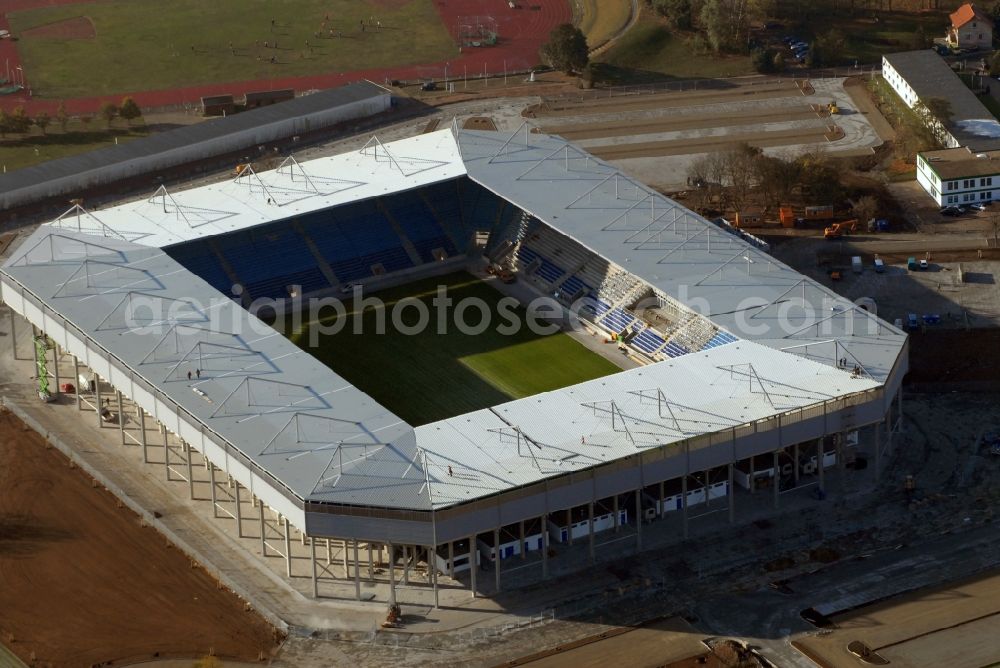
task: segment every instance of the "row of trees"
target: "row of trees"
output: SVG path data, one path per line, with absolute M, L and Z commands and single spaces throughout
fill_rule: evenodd
M 70 120 L 64 104 L 60 104 L 54 116 L 44 111 L 30 117 L 22 105 L 9 112 L 0 108 L 0 137 L 4 137 L 8 134 L 27 134 L 33 126 L 39 128 L 43 135 L 47 133 L 47 129 L 55 122 L 65 134 Z M 116 117 L 124 118 L 129 126 L 133 120 L 141 117 L 141 110 L 135 101 L 130 97 L 125 97 L 119 106 L 109 102 L 103 105 L 99 113 L 100 117 L 105 120 L 109 128 Z M 79 118 L 87 127 L 92 122 L 93 117 L 85 115 Z
M 791 3 L 774 0 L 649 0 L 651 7 L 677 29 L 688 30 L 696 27 L 703 31 L 709 46 L 716 52 L 746 53 L 750 48 L 758 71 L 767 72 L 784 66 L 784 57 L 781 52 L 764 48 L 754 49 L 750 24 L 772 18 L 790 21 L 809 34 L 821 22 L 819 18 L 824 12 L 855 11 L 865 9 L 872 12 L 871 3 L 859 2 L 837 2 L 833 0 L 819 0 L 809 3 Z M 833 29 L 816 34 L 806 59 L 806 65 L 811 67 L 836 65 L 843 62 L 847 38 L 840 30 Z M 916 50 L 928 47 L 930 42 L 921 25 L 899 46 Z M 806 21 L 792 5 L 813 5 L 811 12 L 817 11 L 817 17 Z M 1000 18 L 1000 0 L 994 8 Z M 791 32 L 800 32 L 794 25 L 789 27 Z
M 675 28 L 685 30 L 698 26 L 702 29 L 711 48 L 715 51 L 741 52 L 745 53 L 748 47 L 751 21 L 765 18 L 773 10 L 774 0 L 650 0 L 651 6 Z
M 749 205 L 752 197 L 756 195 L 765 210 L 775 210 L 797 194 L 812 204 L 837 204 L 845 198 L 845 192 L 840 182 L 838 170 L 823 152 L 810 152 L 791 158 L 765 155 L 760 148 L 743 143 L 725 151 L 707 154 L 694 162 L 688 170 L 689 182 L 697 184 L 698 207 L 741 211 Z

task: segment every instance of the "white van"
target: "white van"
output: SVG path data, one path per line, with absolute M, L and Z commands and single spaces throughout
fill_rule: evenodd
M 857 274 L 861 274 L 863 270 L 862 260 L 860 256 L 852 256 L 852 268 L 853 272 Z

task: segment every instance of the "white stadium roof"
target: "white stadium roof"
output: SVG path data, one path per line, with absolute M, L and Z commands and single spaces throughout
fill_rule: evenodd
M 559 138 L 521 132 L 513 135 L 445 130 L 383 145 L 374 140 L 362 150 L 300 164 L 290 160 L 277 170 L 247 173 L 228 182 L 153 197 L 93 213 L 76 210 L 40 228 L 4 263 L 4 299 L 10 304 L 17 291 L 61 317 L 212 433 L 220 436 L 299 500 L 414 510 L 449 507 L 707 433 L 723 431 L 881 386 L 896 368 L 906 336 L 818 284 Z M 159 248 L 465 175 L 685 304 L 708 303 L 705 315 L 743 340 L 588 382 L 413 428 L 163 253 Z M 797 298 L 825 310 L 815 327 L 778 331 L 776 314 Z M 133 299 L 165 307 L 171 314 L 126 326 L 120 315 Z M 859 377 L 836 364 L 844 356 L 864 370 Z M 186 379 L 196 359 L 203 378 Z

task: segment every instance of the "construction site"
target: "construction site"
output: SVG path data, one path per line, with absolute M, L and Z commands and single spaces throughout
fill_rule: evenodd
M 673 190 L 686 188 L 689 165 L 702 155 L 744 142 L 773 154 L 792 155 L 815 149 L 834 155 L 864 155 L 883 142 L 867 117 L 870 105 L 864 97 L 863 82 L 857 79 L 771 79 L 759 77 L 739 80 L 680 82 L 663 87 L 625 91 L 618 95 L 582 95 L 546 96 L 539 105 L 529 106 L 524 113 L 540 130 L 565 138 L 658 188 Z
M 92 374 L 102 362 L 36 336 L 53 331 L 54 312 L 5 308 L 2 347 L 5 444 L 31 427 L 48 437 L 28 439 L 39 455 L 55 447 L 70 459 L 6 468 L 7 507 L 24 508 L 17 530 L 0 535 L 0 572 L 12 576 L 14 600 L 29 587 L 52 622 L 0 614 L 0 640 L 26 664 L 44 665 L 42 651 L 56 626 L 65 655 L 43 656 L 52 665 L 69 665 L 98 632 L 58 618 L 62 586 L 40 587 L 24 556 L 43 548 L 51 553 L 45 572 L 56 572 L 69 528 L 85 546 L 110 531 L 95 520 L 114 510 L 175 557 L 196 581 L 184 586 L 144 580 L 142 571 L 128 576 L 128 588 L 150 592 L 196 591 L 200 602 L 213 590 L 211 619 L 241 619 L 239 629 L 193 620 L 140 647 L 106 637 L 91 662 L 209 656 L 283 666 L 452 664 L 475 666 L 661 665 L 858 666 L 876 655 L 896 665 L 987 665 L 1000 657 L 988 638 L 1000 607 L 990 602 L 999 553 L 994 514 L 1000 421 L 995 381 L 997 296 L 985 223 L 971 224 L 968 238 L 933 239 L 912 229 L 871 232 L 845 223 L 831 240 L 824 220 L 790 235 L 763 235 L 769 254 L 745 241 L 716 277 L 774 286 L 776 271 L 791 277 L 764 300 L 775 304 L 785 292 L 816 291 L 867 323 L 854 304 L 870 298 L 890 341 L 905 340 L 910 373 L 869 420 L 861 403 L 846 408 L 852 428 L 821 428 L 824 438 L 777 437 L 781 446 L 662 479 L 638 479 L 645 493 L 598 496 L 467 536 L 389 539 L 316 532 L 255 479 L 241 482 L 232 464 L 241 454 L 216 455 L 185 426 L 164 427 L 162 405 L 150 410 L 115 371 Z M 589 197 L 619 211 L 597 225 L 634 236 L 670 207 L 643 190 L 643 173 L 664 187 L 684 187 L 689 160 L 714 146 L 744 140 L 777 152 L 822 144 L 862 153 L 881 141 L 850 92 L 836 81 L 757 80 L 625 98 L 464 103 L 440 113 L 441 126 L 495 128 L 498 139 L 460 133 L 456 142 L 476 177 L 487 181 L 517 160 L 510 197 L 531 166 L 540 181 L 607 163 L 622 170 Z M 565 240 L 551 241 L 560 224 L 540 202 L 522 200 L 551 230 L 535 227 L 515 244 L 511 268 L 525 289 L 552 293 L 551 264 L 571 278 L 576 264 Z M 364 135 L 302 153 L 298 160 L 353 152 L 405 177 L 414 155 L 389 143 L 429 128 L 425 117 L 380 130 L 384 154 Z M 822 351 L 822 336 L 810 337 L 812 373 L 850 379 L 856 365 L 877 385 L 897 382 L 876 354 L 857 358 L 854 339 Z M 756 401 L 776 401 L 776 377 L 757 371 L 776 350 L 749 337 L 687 356 L 644 359 L 644 373 L 671 363 L 694 374 L 696 357 L 753 345 Z M 57 241 L 9 273 L 29 282 L 35 264 L 65 273 L 57 285 L 77 281 L 77 289 L 121 290 L 68 271 Z M 79 506 L 93 517 L 50 519 L 60 505 L 47 484 L 106 499 L 127 498 L 131 509 Z M 82 228 L 66 218 L 55 235 L 137 230 L 112 212 L 94 212 Z M 429 459 L 413 458 L 421 486 L 470 484 L 438 464 L 432 445 L 422 445 Z M 644 273 L 634 249 L 614 261 L 671 297 L 662 267 Z M 299 200 L 306 185 L 280 186 L 275 175 L 255 196 Z M 660 256 L 671 251 L 668 234 L 697 234 L 662 225 L 643 242 Z M 33 227 L 4 238 L 4 258 L 16 257 Z M 43 466 L 64 468 L 67 481 L 30 485 Z M 737 236 L 720 228 L 701 233 L 721 253 Z M 515 422 L 507 447 L 529 447 L 530 429 Z M 607 413 L 636 427 L 635 416 L 620 399 Z M 139 253 L 105 233 L 100 240 L 74 240 Z M 147 215 L 185 203 L 177 196 L 154 201 Z M 736 326 L 714 311 L 712 324 L 739 337 Z M 687 253 L 714 252 L 696 239 L 684 242 Z M 909 258 L 930 258 L 928 271 L 910 271 Z M 221 206 L 201 203 L 199 217 L 217 215 Z M 288 443 L 283 456 L 297 458 L 307 448 Z M 96 339 L 115 328 L 105 322 L 90 329 Z M 202 369 L 235 361 L 218 353 Z M 37 401 L 40 388 L 56 397 L 50 404 Z M 601 315 L 591 329 L 607 337 Z M 179 348 L 167 366 L 184 361 Z M 877 333 L 866 344 L 887 345 Z M 154 270 L 161 283 L 177 280 Z

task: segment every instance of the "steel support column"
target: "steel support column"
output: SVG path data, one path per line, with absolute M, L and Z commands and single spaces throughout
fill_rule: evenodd
M 541 551 L 542 549 L 542 575 L 543 579 L 548 578 L 548 558 L 549 536 L 546 516 L 542 516 L 541 520 L 542 532 Z
M 773 505 L 776 510 L 779 506 L 780 484 L 780 472 L 779 451 L 774 451 L 773 456 Z
M 405 587 L 409 585 L 409 572 L 408 549 L 407 545 L 401 546 L 402 552 L 402 558 L 403 562 L 402 566 L 403 570 L 402 575 L 402 583 Z
M 433 593 L 434 605 L 435 610 L 439 608 L 439 594 L 437 577 L 438 573 L 436 562 L 436 547 L 427 546 L 427 557 L 428 573 L 431 580 L 431 584 Z
M 595 564 L 595 548 L 594 525 L 594 501 L 588 503 L 588 545 L 590 562 Z M 572 529 L 569 534 L 572 535 Z
M 642 489 L 637 489 L 635 492 L 635 506 L 637 534 L 636 535 L 636 547 L 637 551 L 642 551 L 642 527 L 643 519 L 641 499 Z
M 525 543 L 525 524 L 523 518 L 519 523 L 519 550 L 520 556 L 522 560 L 526 559 L 526 553 L 527 551 Z
M 613 498 L 613 522 L 614 532 L 618 533 L 620 529 L 619 497 L 616 493 Z
M 318 584 L 315 547 L 315 538 L 309 536 L 311 575 L 313 594 L 313 598 L 319 598 L 318 589 Z
M 241 502 L 240 488 L 241 486 L 238 481 L 235 481 L 235 515 L 238 537 L 243 538 L 242 529 Z
M 875 443 L 874 459 L 875 477 L 875 481 L 878 482 L 880 478 L 882 441 L 881 432 L 882 422 L 877 422 L 874 429 L 875 433 L 874 437 Z
M 453 579 L 455 574 L 454 569 L 454 542 L 449 540 L 448 545 L 448 573 L 449 577 Z
M 473 599 L 477 597 L 477 580 L 478 562 L 477 555 L 478 551 L 476 545 L 476 538 L 474 535 L 469 537 L 469 543 L 470 579 L 470 591 Z
M 217 505 L 215 467 L 213 463 L 209 462 L 210 486 L 210 490 L 213 518 L 217 518 Z
M 821 492 L 825 492 L 825 461 L 824 463 L 825 456 L 824 439 L 820 437 L 817 441 L 817 462 L 818 466 L 817 470 L 818 478 L 818 487 Z
M 390 583 L 389 601 L 390 605 L 396 605 L 395 571 L 394 547 L 392 543 L 388 543 L 389 578 Z
M 682 488 L 681 492 L 682 498 L 682 537 L 687 540 L 688 537 L 689 530 L 688 521 L 688 488 L 687 473 L 682 478 Z
M 190 444 L 185 441 L 183 443 L 186 454 L 186 463 L 190 497 L 193 501 L 195 498 L 192 460 L 193 456 L 193 451 Z
M 265 520 L 264 504 L 261 500 L 258 506 L 260 530 L 260 543 L 262 556 L 267 557 L 266 547 Z
M 494 541 L 494 555 L 495 577 L 495 584 L 496 594 L 501 591 L 500 581 L 501 573 L 501 562 L 500 537 L 499 528 L 495 528 L 493 533 Z
M 353 542 L 354 564 L 354 572 L 355 594 L 356 600 L 361 601 L 360 571 L 358 540 L 357 542 L 356 538 Z
M 122 394 L 120 390 L 116 390 L 118 419 L 121 443 L 122 445 L 126 445 L 125 434 L 125 420 Z
M 291 577 L 292 573 L 291 560 L 291 554 L 290 527 L 287 517 L 282 517 L 283 523 L 283 534 L 285 551 L 286 569 L 286 573 L 287 577 Z
M 728 507 L 728 517 L 730 525 L 735 522 L 735 499 L 734 476 L 734 466 L 731 461 L 727 466 L 727 485 Z
M 100 388 L 100 377 L 94 372 L 95 400 L 97 419 L 99 428 L 104 428 L 102 414 L 101 416 L 102 400 Z
M 58 343 L 53 342 L 53 364 L 54 386 L 53 396 L 57 395 L 61 393 L 60 386 L 59 359 L 59 348 Z
M 146 430 L 145 419 L 145 411 L 140 407 L 138 407 L 139 428 L 140 434 L 140 442 L 142 450 L 143 463 L 149 463 L 148 454 Z
M 800 470 L 799 461 L 800 456 L 799 453 L 799 444 L 796 442 L 793 446 L 793 475 L 794 485 L 797 487 L 799 483 Z
M 80 387 L 80 380 L 79 361 L 76 355 L 73 356 L 74 366 L 74 384 L 76 387 L 76 404 L 78 410 L 82 410 L 82 387 Z

